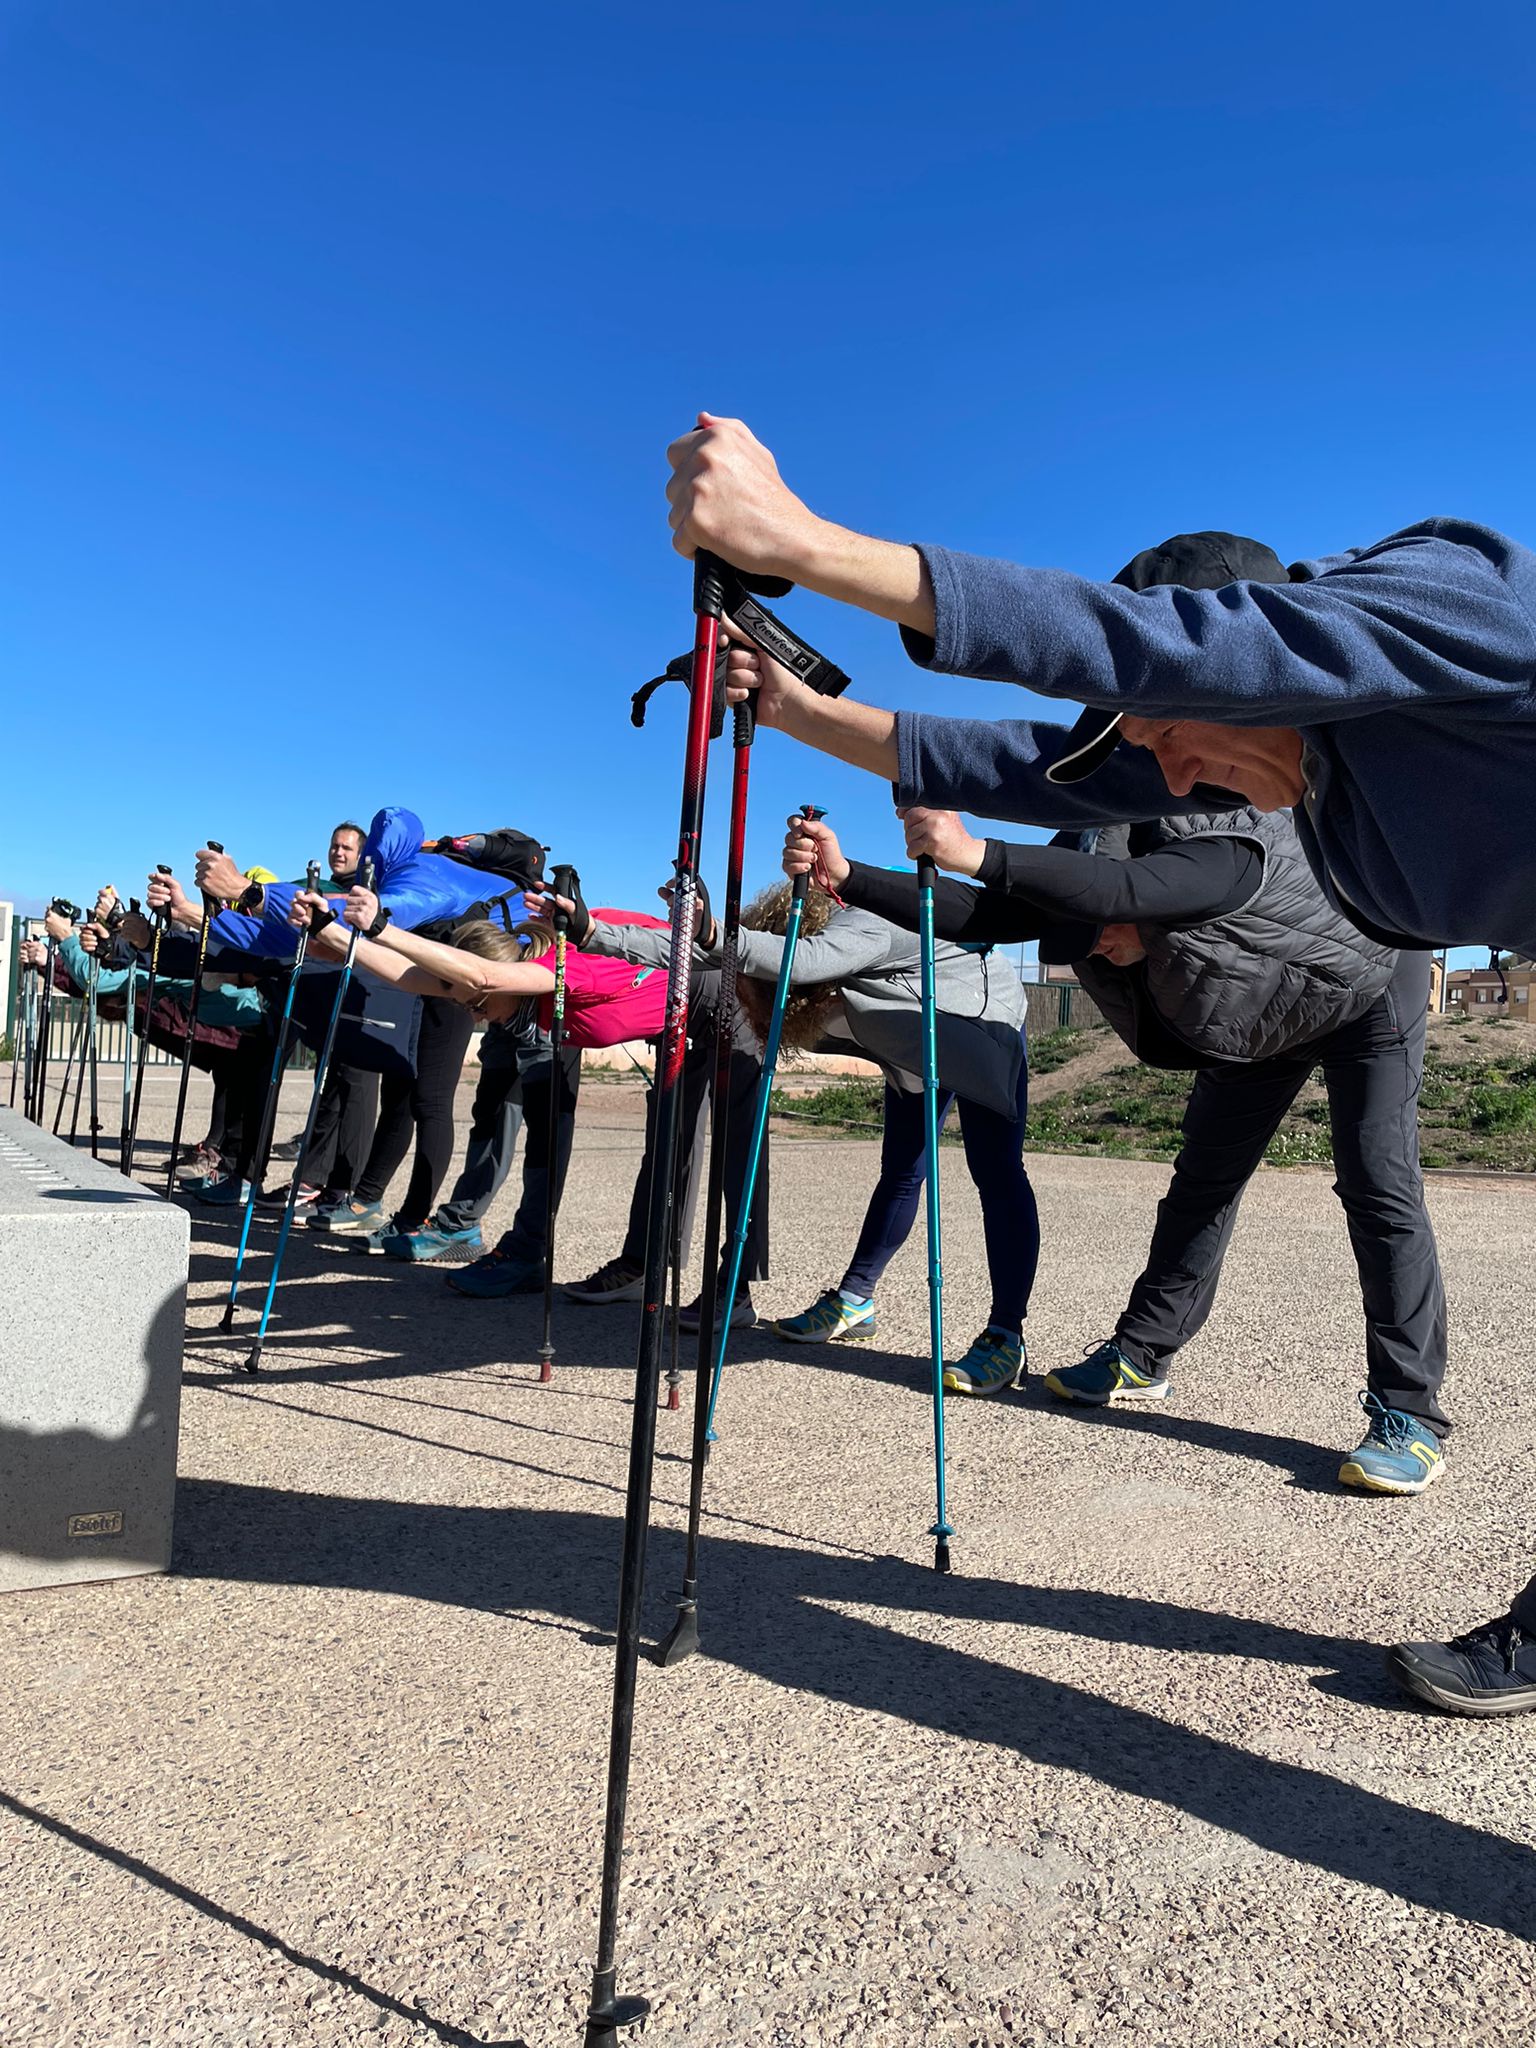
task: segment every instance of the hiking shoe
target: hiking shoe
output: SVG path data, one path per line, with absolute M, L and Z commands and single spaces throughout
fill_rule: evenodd
M 274 1143 L 269 1149 L 269 1158 L 291 1163 L 297 1160 L 302 1145 L 302 1132 L 288 1139 Z
M 482 1256 L 485 1250 L 481 1229 L 478 1222 L 463 1226 L 444 1225 L 434 1219 L 430 1227 L 443 1241 L 442 1248 L 432 1253 L 432 1257 L 441 1265 L 466 1264 Z
M 292 1182 L 259 1194 L 256 1199 L 257 1212 L 281 1213 L 286 1207 Z M 295 1214 L 317 1210 L 321 1193 L 319 1188 L 306 1183 L 299 1183 L 294 1201 Z
M 384 1256 L 387 1241 L 398 1235 L 394 1221 L 385 1221 L 373 1230 L 346 1233 L 336 1240 L 338 1247 L 347 1251 L 369 1256 Z
M 194 1188 L 195 1199 L 200 1203 L 210 1206 L 243 1206 L 248 1199 L 250 1188 L 249 1183 L 231 1175 L 215 1180 L 210 1180 Z
M 732 1307 L 730 1323 L 732 1329 L 756 1326 L 756 1313 L 747 1290 L 739 1289 Z M 680 1308 L 678 1321 L 680 1332 L 695 1333 L 701 1328 L 702 1296 Z M 714 1327 L 717 1334 L 721 1326 L 723 1294 L 716 1301 Z
M 769 1326 L 778 1334 L 794 1342 L 810 1343 L 867 1338 L 875 1333 L 876 1324 L 873 1300 L 857 1305 L 846 1302 L 837 1289 L 828 1289 L 807 1310 L 797 1315 L 776 1320 Z
M 389 1227 L 390 1221 L 385 1215 L 382 1201 L 363 1203 L 350 1200 L 333 1210 L 312 1215 L 310 1219 L 311 1227 L 335 1234 L 351 1234 L 366 1235 Z
M 593 1305 L 641 1300 L 643 1293 L 643 1272 L 621 1257 L 609 1260 L 583 1281 L 566 1285 L 561 1292 L 572 1301 Z
M 460 1271 L 447 1276 L 447 1285 L 460 1294 L 481 1299 L 498 1299 L 518 1295 L 536 1294 L 542 1291 L 544 1270 L 542 1262 L 530 1262 L 494 1249 Z
M 324 1231 L 330 1229 L 332 1219 L 350 1207 L 351 1197 L 349 1190 L 323 1190 L 313 1205 L 306 1219 L 310 1228 Z
M 981 1332 L 963 1358 L 943 1370 L 942 1385 L 945 1392 L 985 1396 L 1017 1386 L 1026 1371 L 1026 1354 L 1022 1340 L 988 1328 Z
M 1338 1479 L 1344 1485 L 1392 1495 L 1410 1495 L 1424 1492 L 1443 1472 L 1444 1456 L 1438 1436 L 1416 1417 L 1387 1406 L 1368 1390 L 1358 1397 L 1370 1420 L 1366 1437 L 1339 1469 Z
M 1527 1636 L 1513 1616 L 1507 1614 L 1444 1643 L 1412 1642 L 1390 1647 L 1385 1654 L 1388 1671 L 1401 1688 L 1415 1698 L 1454 1713 L 1474 1717 L 1491 1717 L 1536 1709 L 1536 1636 Z
M 439 1259 L 459 1246 L 472 1257 L 483 1251 L 479 1226 L 475 1225 L 464 1231 L 448 1233 L 429 1223 L 415 1231 L 392 1231 L 386 1235 L 382 1248 L 386 1256 L 417 1262 Z
M 1060 1399 L 1087 1405 L 1104 1406 L 1116 1401 L 1165 1399 L 1172 1382 L 1131 1364 L 1112 1339 L 1089 1351 L 1082 1363 L 1046 1374 L 1044 1388 Z
M 201 1142 L 191 1154 L 183 1158 L 178 1167 L 178 1176 L 190 1180 L 210 1181 L 224 1178 L 226 1171 L 220 1152 Z

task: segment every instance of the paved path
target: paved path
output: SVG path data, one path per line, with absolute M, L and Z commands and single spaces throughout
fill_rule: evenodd
M 1338 1451 L 1355 1438 L 1360 1336 L 1342 1217 L 1321 1174 L 1264 1174 L 1247 1200 L 1219 1310 L 1157 1413 L 1083 1418 L 1038 1393 L 951 1408 L 955 1576 L 933 1575 L 922 1243 L 909 1245 L 885 1286 L 874 1344 L 806 1354 L 759 1335 L 740 1343 L 711 1470 L 702 1657 L 642 1678 L 620 1982 L 657 2001 L 647 2042 L 988 2048 L 1085 2040 L 1108 2046 L 1528 2043 L 1536 1881 L 1530 1792 L 1536 1719 L 1482 1727 L 1400 1708 L 1381 1675 L 1376 1642 L 1463 1626 L 1500 1608 L 1536 1548 L 1529 1339 L 1536 1192 L 1440 1183 L 1433 1196 L 1452 1291 L 1457 1431 L 1446 1483 L 1420 1502 L 1365 1501 L 1333 1490 Z M 298 1247 L 259 1383 L 230 1375 L 243 1343 L 214 1334 L 234 1226 L 196 1229 L 176 1576 L 12 1598 L 0 1643 L 0 2034 L 9 2048 L 244 2048 L 483 2041 L 577 2048 L 590 1964 L 635 1311 L 562 1309 L 555 1386 L 532 1384 L 539 1304 L 456 1301 L 440 1275 Z M 1046 1158 L 1034 1161 L 1047 1242 L 1030 1330 L 1037 1373 L 1103 1334 L 1138 1264 L 1164 1169 Z M 874 1168 L 867 1143 L 799 1140 L 775 1162 L 775 1271 L 759 1309 L 796 1310 L 837 1273 Z M 638 1148 L 632 1115 L 588 1093 L 559 1266 L 572 1277 L 615 1250 Z M 986 1312 L 977 1213 L 959 1153 L 945 1151 L 950 1330 L 963 1341 Z M 686 1488 L 687 1415 L 662 1416 L 649 1624 L 669 1624 Z

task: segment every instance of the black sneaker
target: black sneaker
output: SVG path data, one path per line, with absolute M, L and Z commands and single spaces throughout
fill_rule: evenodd
M 613 1258 L 583 1281 L 566 1285 L 561 1291 L 570 1300 L 591 1305 L 638 1301 L 643 1297 L 644 1273 L 622 1258 Z
M 731 1321 L 731 1329 L 755 1327 L 757 1318 L 748 1290 L 740 1289 L 733 1303 Z M 681 1307 L 679 1314 L 679 1329 L 685 1333 L 696 1333 L 700 1327 L 702 1308 L 702 1296 Z M 715 1333 L 719 1333 L 724 1302 L 722 1293 L 717 1299 L 715 1310 Z
M 287 1207 L 291 1182 L 261 1194 L 256 1199 L 257 1211 L 267 1213 L 280 1213 Z M 321 1190 L 309 1184 L 300 1182 L 294 1202 L 295 1213 L 315 1210 L 321 1195 Z
M 1416 1642 L 1396 1645 L 1386 1652 L 1387 1669 L 1400 1687 L 1416 1699 L 1464 1716 L 1492 1717 L 1536 1709 L 1536 1636 L 1527 1636 L 1512 1615 L 1505 1615 L 1444 1643 Z
M 288 1139 L 274 1143 L 269 1149 L 269 1158 L 287 1163 L 297 1161 L 301 1147 L 302 1132 Z

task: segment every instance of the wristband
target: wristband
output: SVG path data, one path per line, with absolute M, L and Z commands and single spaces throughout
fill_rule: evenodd
M 264 886 L 254 881 L 239 897 L 233 907 L 238 913 L 255 918 L 261 916 L 264 908 Z
M 371 940 L 375 940 L 380 936 L 391 919 L 392 913 L 389 908 L 381 905 L 379 912 L 372 924 L 363 932 L 363 936 Z
M 310 924 L 309 928 L 312 935 L 316 935 L 337 921 L 335 913 L 325 904 L 311 907 Z

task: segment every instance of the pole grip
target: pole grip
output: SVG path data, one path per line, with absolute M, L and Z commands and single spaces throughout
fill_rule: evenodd
M 552 897 L 573 897 L 573 864 L 560 863 L 551 870 L 550 891 Z M 570 927 L 570 914 L 556 906 L 552 910 L 552 925 L 558 937 L 568 934 Z
M 752 746 L 754 741 L 756 726 L 755 702 L 750 698 L 734 707 L 733 745 L 738 750 Z
M 699 550 L 694 559 L 693 608 L 696 617 L 706 617 L 719 620 L 723 614 L 726 570 L 718 557 L 706 550 Z

